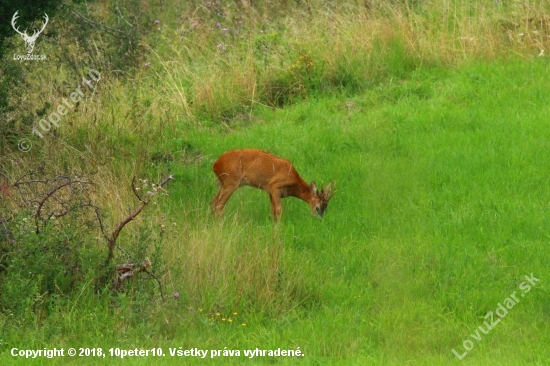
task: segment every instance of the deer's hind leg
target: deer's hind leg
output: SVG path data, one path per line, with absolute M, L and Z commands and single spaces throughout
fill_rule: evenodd
M 215 216 L 220 216 L 224 209 L 226 203 L 231 196 L 234 192 L 240 185 L 240 181 L 233 181 L 230 179 L 222 179 L 218 177 L 220 185 L 220 189 L 211 202 L 211 207 L 212 211 Z

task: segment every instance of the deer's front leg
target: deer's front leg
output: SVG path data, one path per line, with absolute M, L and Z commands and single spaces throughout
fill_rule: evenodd
M 277 222 L 279 222 L 282 214 L 282 209 L 281 198 L 279 192 L 275 191 L 276 192 L 270 192 L 271 210 L 273 219 L 276 219 Z

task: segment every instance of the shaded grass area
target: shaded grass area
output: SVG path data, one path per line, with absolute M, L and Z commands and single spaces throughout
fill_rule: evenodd
M 12 347 L 25 348 L 62 347 L 143 348 L 162 347 L 167 355 L 169 347 L 212 349 L 302 349 L 304 358 L 254 358 L 250 363 L 315 364 L 459 364 L 451 349 L 464 353 L 463 343 L 485 319 L 485 315 L 515 291 L 530 273 L 542 280 L 478 343 L 460 364 L 479 365 L 547 364 L 548 360 L 549 295 L 547 282 L 548 264 L 545 248 L 548 232 L 548 163 L 550 134 L 548 127 L 549 64 L 543 57 L 534 61 L 515 60 L 471 63 L 458 68 L 416 68 L 398 78 L 387 78 L 357 96 L 312 97 L 294 106 L 279 110 L 257 107 L 251 120 L 210 127 L 171 122 L 172 131 L 159 131 L 166 139 L 151 141 L 147 149 L 160 157 L 142 170 L 153 174 L 170 170 L 177 178 L 162 206 L 144 220 L 156 225 L 165 214 L 168 228 L 163 250 L 167 271 L 163 279 L 169 293 L 178 292 L 181 297 L 161 303 L 139 292 L 139 286 L 104 303 L 85 287 L 80 293 L 61 298 L 45 319 L 38 317 L 36 324 L 18 324 L 2 313 L 0 324 L 11 322 L 2 337 L 2 359 L 15 362 L 8 353 Z M 283 200 L 283 220 L 279 227 L 269 222 L 269 198 L 261 191 L 242 187 L 230 200 L 221 223 L 210 218 L 208 203 L 216 191 L 211 165 L 223 151 L 243 147 L 261 148 L 290 159 L 306 181 L 337 182 L 337 191 L 322 222 L 312 218 L 305 203 L 291 198 Z M 125 361 L 132 364 L 181 363 L 181 358 L 150 358 Z M 239 364 L 244 356 L 213 359 L 212 363 Z M 205 359 L 185 359 L 185 363 L 204 364 Z M 88 358 L 73 361 L 93 363 L 105 362 Z M 188 160 L 175 159 L 183 150 Z

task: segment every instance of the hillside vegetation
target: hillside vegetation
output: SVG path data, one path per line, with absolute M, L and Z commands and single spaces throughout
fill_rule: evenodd
M 12 54 L 24 52 L 23 42 L 15 34 L 2 61 L 0 92 L 0 270 L 0 364 L 105 364 L 184 364 L 429 365 L 547 365 L 550 361 L 550 302 L 547 242 L 550 232 L 549 210 L 550 150 L 550 4 L 544 1 L 372 0 L 354 2 L 321 0 L 266 2 L 232 1 L 131 1 L 68 3 L 57 12 L 34 48 L 48 61 L 15 61 Z M 284 198 L 281 224 L 271 222 L 269 197 L 258 189 L 242 188 L 232 196 L 221 219 L 212 218 L 209 203 L 218 189 L 211 165 L 225 151 L 246 147 L 259 148 L 291 160 L 302 177 L 319 185 L 336 184 L 337 191 L 322 221 L 314 218 L 305 202 Z M 12 356 L 12 350 L 69 348 L 101 348 L 103 356 L 22 359 Z M 133 357 L 127 362 L 112 354 L 115 350 L 162 349 L 164 356 Z M 116 281 L 116 267 L 126 263 L 147 267 L 124 281 Z M 244 350 L 278 350 L 298 351 L 304 356 L 246 356 Z M 45 129 L 39 124 L 62 105 L 68 106 L 54 128 Z M 195 349 L 208 351 L 206 357 L 172 357 L 171 352 Z M 70 108 L 65 101 L 79 90 L 84 96 Z M 157 184 L 170 175 L 174 177 L 160 189 Z M 143 205 L 143 210 L 130 221 L 131 213 Z M 129 222 L 114 236 L 124 219 Z

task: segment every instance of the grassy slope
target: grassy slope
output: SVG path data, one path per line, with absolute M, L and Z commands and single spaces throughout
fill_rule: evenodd
M 221 136 L 201 132 L 189 138 L 214 156 L 226 150 L 249 145 L 267 149 L 292 159 L 306 179 L 337 179 L 338 192 L 322 224 L 309 217 L 307 207 L 299 201 L 285 200 L 283 225 L 285 258 L 290 271 L 304 272 L 318 297 L 315 306 L 281 318 L 268 328 L 271 335 L 261 343 L 247 337 L 237 344 L 243 348 L 266 344 L 275 347 L 281 343 L 300 346 L 312 359 L 350 359 L 362 363 L 370 359 L 381 363 L 415 361 L 420 364 L 445 364 L 456 359 L 451 352 L 452 347 L 463 353 L 462 342 L 482 324 L 484 316 L 517 289 L 524 275 L 532 273 L 542 280 L 536 289 L 525 297 L 496 328 L 474 347 L 465 362 L 475 364 L 547 363 L 548 292 L 544 279 L 548 266 L 543 247 L 546 228 L 548 167 L 545 163 L 548 149 L 548 65 L 545 61 L 473 64 L 455 71 L 419 71 L 394 86 L 390 81 L 354 99 L 313 100 L 281 112 L 266 112 L 264 118 L 272 123 L 254 126 Z M 262 226 L 269 211 L 266 197 L 259 192 L 243 190 L 231 202 L 243 221 Z M 199 170 L 197 178 L 210 174 L 208 164 Z
M 462 344 L 491 311 L 524 281 L 523 276 L 531 273 L 542 280 L 497 326 L 476 345 L 462 363 L 490 365 L 546 364 L 550 360 L 548 328 L 549 324 L 548 262 L 544 245 L 548 231 L 548 161 L 550 76 L 546 59 L 531 61 L 504 61 L 466 65 L 455 70 L 419 69 L 400 81 L 388 80 L 353 98 L 312 99 L 280 111 L 258 110 L 259 121 L 229 130 L 196 129 L 186 132 L 185 140 L 206 155 L 193 166 L 167 162 L 159 170 L 170 168 L 177 178 L 163 204 L 179 235 L 165 246 L 168 291 L 178 291 L 186 296 L 156 308 L 151 319 L 122 300 L 114 311 L 90 301 L 89 305 L 58 313 L 59 321 L 37 327 L 33 337 L 9 338 L 20 348 L 93 346 L 131 348 L 174 347 L 210 349 L 299 348 L 307 355 L 302 359 L 278 358 L 278 363 L 333 364 L 459 364 L 451 349 L 463 352 Z M 222 151 L 246 146 L 262 148 L 291 159 L 305 180 L 336 181 L 338 190 L 323 222 L 311 218 L 306 204 L 290 198 L 283 201 L 283 222 L 277 230 L 269 221 L 269 202 L 266 194 L 249 188 L 238 191 L 228 205 L 225 224 L 211 221 L 207 204 L 216 191 L 210 165 Z M 129 364 L 181 363 L 182 359 L 130 359 Z M 226 317 L 237 311 L 232 324 L 216 320 L 216 310 Z M 242 363 L 242 358 L 223 358 L 228 363 Z M 177 149 L 169 139 L 165 149 Z

